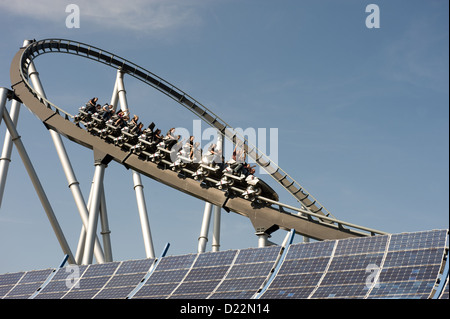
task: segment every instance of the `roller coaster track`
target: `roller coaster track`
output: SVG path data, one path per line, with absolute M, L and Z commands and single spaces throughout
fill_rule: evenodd
M 293 179 L 229 125 L 215 114 L 192 97 L 156 75 L 129 61 L 93 46 L 74 41 L 62 39 L 46 39 L 33 42 L 16 53 L 11 64 L 10 75 L 15 98 L 27 106 L 44 124 L 47 128 L 51 128 L 72 141 L 94 150 L 95 160 L 107 162 L 114 160 L 142 174 L 195 197 L 247 217 L 251 220 L 256 230 L 269 233 L 279 228 L 288 230 L 293 228 L 301 235 L 321 240 L 384 234 L 383 232 L 337 220 L 311 195 Z M 247 155 L 265 170 L 285 189 L 301 203 L 301 208 L 293 207 L 265 198 L 258 198 L 270 204 L 256 207 L 249 201 L 239 197 L 225 197 L 224 192 L 213 187 L 208 187 L 190 178 L 180 178 L 179 174 L 170 170 L 162 170 L 153 163 L 144 161 L 137 156 L 101 139 L 80 128 L 72 121 L 74 116 L 52 103 L 37 92 L 29 82 L 28 67 L 33 60 L 39 56 L 48 53 L 62 53 L 87 58 L 120 70 L 154 88 L 176 101 L 211 126 L 215 128 L 224 136 L 235 143 L 247 145 Z M 289 213 L 286 209 L 294 211 Z

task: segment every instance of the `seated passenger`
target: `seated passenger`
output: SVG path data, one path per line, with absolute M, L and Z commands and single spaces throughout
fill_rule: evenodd
M 119 128 L 120 129 L 124 128 L 124 126 L 125 128 L 128 120 L 128 116 L 126 115 L 122 115 L 122 116 L 117 119 L 117 120 L 113 125 Z
M 169 140 L 175 140 L 176 138 L 174 134 L 175 132 L 175 128 L 171 128 L 167 133 L 165 137 L 164 138 L 164 139 Z
M 175 129 L 176 128 L 171 128 L 168 132 L 164 138 L 166 146 L 166 149 L 171 149 L 177 142 L 180 138 L 181 137 L 180 135 L 176 136 L 174 135 Z
M 202 151 L 200 147 L 200 143 L 198 142 L 196 142 L 193 147 L 192 155 L 192 159 L 194 163 L 200 163 L 201 161 L 202 155 Z
M 86 103 L 86 106 L 84 111 L 91 114 L 95 113 L 97 105 L 98 98 L 96 97 L 94 97 Z
M 130 129 L 130 134 L 134 134 L 138 136 L 142 135 L 143 131 L 142 133 L 143 123 L 140 122 L 140 123 L 136 125 Z
M 203 155 L 202 160 L 203 164 L 213 166 L 215 162 L 214 161 L 218 153 L 215 149 L 216 145 L 214 144 L 212 144 L 209 148 L 207 152 Z
M 161 130 L 159 129 L 157 129 L 154 133 L 152 137 L 152 142 L 156 143 L 157 144 L 161 143 L 163 141 L 163 137 L 161 135 Z
M 102 119 L 105 121 L 107 121 L 111 118 L 114 113 L 114 109 L 113 105 L 109 105 L 105 104 L 102 109 L 103 113 L 102 115 Z
M 194 141 L 195 137 L 191 135 L 187 143 L 185 144 L 189 147 L 187 147 L 187 151 L 188 151 L 186 155 L 192 160 L 193 159 L 194 147 Z

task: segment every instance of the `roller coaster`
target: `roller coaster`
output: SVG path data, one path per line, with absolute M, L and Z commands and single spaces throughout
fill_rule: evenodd
M 11 89 L 1 88 L 0 110 L 10 135 L 24 162 L 64 252 L 69 256 L 69 262 L 91 264 L 93 253 L 99 263 L 104 257 L 96 236 L 97 221 L 104 198 L 102 184 L 105 167 L 110 161 L 115 161 L 132 170 L 136 186 L 140 185 L 140 174 L 229 212 L 233 212 L 250 219 L 256 232 L 265 238 L 278 229 L 291 230 L 306 237 L 321 240 L 383 235 L 384 232 L 338 220 L 296 181 L 237 131 L 209 109 L 189 95 L 155 74 L 123 58 L 94 46 L 66 39 L 45 39 L 41 40 L 26 41 L 13 58 L 10 69 Z M 90 109 L 85 106 L 55 106 L 46 96 L 33 63 L 38 56 L 52 53 L 66 54 L 89 59 L 117 70 L 117 77 L 111 105 L 115 109 L 119 100 L 122 111 L 129 112 L 127 105 L 123 79 L 125 75 L 136 79 L 166 95 L 194 114 L 217 131 L 221 141 L 227 139 L 240 148 L 243 154 L 262 168 L 289 194 L 299 202 L 299 207 L 283 204 L 280 200 L 280 195 L 250 169 L 242 170 L 246 163 L 237 161 L 225 161 L 215 158 L 213 154 L 190 154 L 193 144 L 182 145 L 175 140 L 176 147 L 169 147 L 170 140 L 157 138 L 156 124 L 152 123 L 146 128 L 135 132 L 129 125 L 117 125 L 118 115 L 110 119 L 103 118 L 101 109 Z M 85 244 L 77 254 L 84 257 L 75 258 L 69 248 L 22 143 L 14 122 L 5 106 L 7 98 L 16 104 L 24 104 L 35 114 L 50 132 L 56 145 L 61 145 L 60 135 L 93 151 L 96 168 L 93 185 L 88 205 L 81 199 L 71 167 L 63 146 L 57 147 L 68 181 L 78 206 L 85 230 Z M 146 216 L 141 216 L 145 225 Z

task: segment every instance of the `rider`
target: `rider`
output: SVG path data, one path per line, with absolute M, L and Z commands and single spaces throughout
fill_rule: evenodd
M 98 98 L 96 97 L 94 97 L 86 103 L 85 112 L 93 114 L 96 110 Z

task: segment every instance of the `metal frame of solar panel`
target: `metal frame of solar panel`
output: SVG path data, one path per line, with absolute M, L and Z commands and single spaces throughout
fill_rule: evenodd
M 429 298 L 436 284 L 439 272 L 443 264 L 446 243 L 448 234 L 448 230 L 435 230 L 423 232 L 396 234 L 391 236 L 389 246 L 379 277 L 379 285 L 372 288 L 367 297 L 370 298 L 395 298 L 422 299 Z
M 439 295 L 439 299 L 449 299 L 449 277 L 446 278 L 446 283 L 442 292 L 440 296 Z

